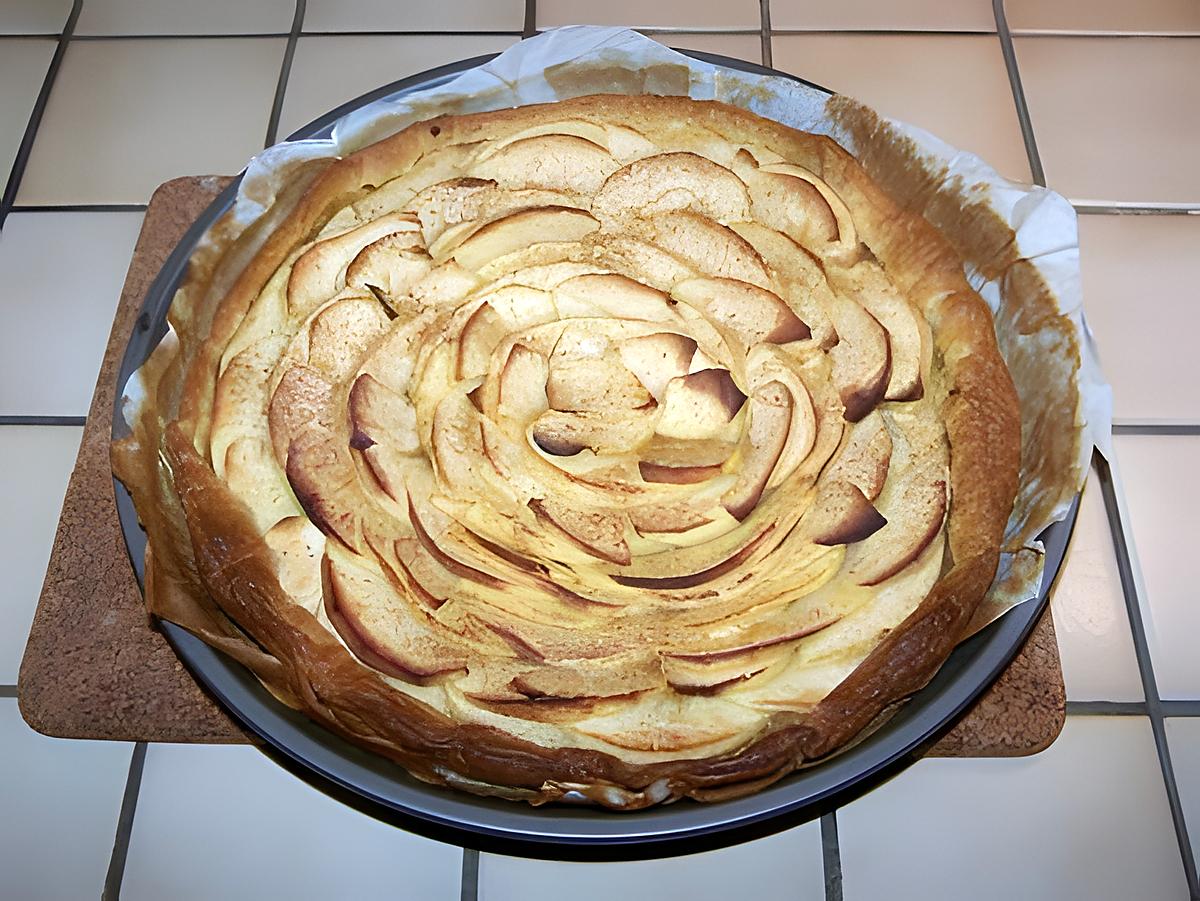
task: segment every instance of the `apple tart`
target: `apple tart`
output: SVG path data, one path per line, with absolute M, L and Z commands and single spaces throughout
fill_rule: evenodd
M 422 780 L 537 803 L 559 799 L 630 810 L 682 797 L 709 800 L 749 793 L 849 743 L 890 705 L 922 686 L 946 658 L 992 581 L 1018 478 L 1021 418 L 987 307 L 965 282 L 961 260 L 928 221 L 901 209 L 838 144 L 721 104 L 650 96 L 593 96 L 539 106 L 434 119 L 293 177 L 251 255 L 241 239 L 199 260 L 171 312 L 172 333 L 141 372 L 147 395 L 132 434 L 113 455 L 149 533 L 146 594 L 151 608 L 246 662 L 278 697 L 344 736 L 395 760 Z

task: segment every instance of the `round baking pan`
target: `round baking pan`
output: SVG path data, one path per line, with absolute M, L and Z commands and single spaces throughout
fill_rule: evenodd
M 917 760 L 993 682 L 1014 657 L 1043 610 L 1051 583 L 1057 574 L 1075 521 L 1077 502 L 1066 519 L 1050 527 L 1042 536 L 1047 552 L 1040 598 L 1018 606 L 956 648 L 929 684 L 904 703 L 885 724 L 849 750 L 797 772 L 748 797 L 712 804 L 685 802 L 624 814 L 584 807 L 549 805 L 538 808 L 496 799 L 479 798 L 420 782 L 389 761 L 352 745 L 275 700 L 249 671 L 172 623 L 160 622 L 161 629 L 191 672 L 244 728 L 260 737 L 276 761 L 325 792 L 380 819 L 433 838 L 483 850 L 532 857 L 584 860 L 642 859 L 698 852 L 753 839 L 806 822 L 863 794 Z M 196 244 L 211 224 L 233 204 L 239 178 L 221 193 L 181 239 L 149 289 L 119 372 L 113 436 L 126 433 L 119 400 L 126 381 L 148 356 L 166 331 L 166 313 Z M 382 97 L 434 87 L 493 58 L 491 54 L 447 65 L 392 83 L 344 105 L 295 132 L 289 139 L 329 136 L 334 122 L 345 113 Z M 132 564 L 141 582 L 145 539 L 127 491 L 116 481 L 117 506 Z M 708 53 L 681 51 L 704 62 L 745 71 L 795 78 L 758 65 Z

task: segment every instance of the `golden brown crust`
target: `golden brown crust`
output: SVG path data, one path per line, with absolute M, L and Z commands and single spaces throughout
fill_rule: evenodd
M 602 96 L 420 123 L 319 171 L 253 257 L 223 286 L 220 258 L 196 266 L 187 299 L 172 313 L 180 348 L 160 352 L 144 372 L 152 400 L 142 410 L 132 439 L 114 448 L 114 469 L 131 488 L 150 537 L 147 596 L 152 611 L 185 625 L 207 641 L 235 653 L 281 698 L 343 735 L 401 763 L 421 779 L 540 803 L 568 796 L 629 810 L 683 795 L 708 800 L 748 793 L 847 742 L 888 705 L 923 685 L 952 650 L 994 575 L 1005 524 L 1017 489 L 1021 423 L 1012 384 L 996 344 L 990 312 L 964 280 L 960 259 L 926 220 L 897 206 L 838 145 L 720 104 L 675 98 Z M 925 429 L 909 433 L 912 475 L 881 502 L 935 484 L 943 441 L 949 448 L 949 505 L 945 559 L 939 541 L 940 511 L 924 544 L 911 554 L 939 578 L 930 593 L 827 694 L 811 703 L 765 716 L 737 744 L 707 756 L 649 757 L 585 747 L 549 747 L 481 722 L 463 722 L 389 683 L 362 661 L 379 658 L 380 645 L 356 658 L 313 613 L 282 588 L 258 510 L 249 508 L 217 474 L 237 458 L 213 440 L 213 404 L 228 348 L 274 275 L 348 203 L 362 198 L 444 146 L 473 146 L 563 118 L 592 126 L 631 123 L 666 146 L 752 147 L 777 163 L 745 160 L 721 149 L 733 172 L 747 165 L 752 187 L 689 150 L 657 162 L 656 177 L 702 178 L 713 190 L 694 210 L 736 223 L 750 216 L 725 212 L 762 207 L 777 180 L 814 178 L 793 194 L 815 212 L 792 240 L 817 242 L 827 266 L 880 268 L 929 325 L 933 342 L 906 346 L 925 383 L 894 384 L 853 354 L 884 335 L 897 340 L 886 297 L 866 318 L 832 320 L 842 335 L 843 395 L 914 403 L 944 425 L 944 438 Z M 336 356 L 308 361 L 338 374 L 322 376 L 298 358 L 279 375 L 276 397 L 311 402 L 308 415 L 271 404 L 270 440 L 296 495 L 309 519 L 348 548 L 371 543 L 371 524 L 326 513 L 321 493 L 366 465 L 379 491 L 391 491 L 369 415 L 336 453 L 324 451 L 321 436 L 355 417 L 353 400 L 335 390 L 343 362 Z M 798 407 L 782 382 L 769 382 L 746 401 L 777 431 L 748 432 L 742 452 L 765 461 L 726 503 L 739 520 L 773 496 L 767 478 L 809 427 L 827 454 L 838 450 L 820 430 L 835 401 L 816 391 Z M 593 208 L 601 220 L 644 203 L 637 216 L 661 223 L 650 239 L 671 250 L 676 265 L 699 266 L 711 241 L 733 248 L 720 275 L 764 292 L 777 274 L 763 261 L 753 236 L 690 227 L 686 218 L 652 220 L 659 194 L 638 192 L 648 180 L 636 163 L 622 170 L 619 204 Z M 632 558 L 603 519 L 576 522 L 560 516 L 553 524 L 601 560 L 617 561 L 615 584 L 672 590 L 693 577 L 635 569 L 619 574 Z M 798 310 L 765 340 L 810 340 L 815 354 L 824 350 L 820 311 Z M 718 662 L 721 654 L 678 654 L 678 693 L 703 699 L 688 666 Z M 464 566 L 430 543 L 409 496 L 393 498 L 410 512 L 417 542 L 452 571 Z M 611 402 L 593 397 L 561 371 L 556 390 L 565 407 Z M 532 719 L 553 726 L 577 709 L 605 710 L 563 697 L 561 709 Z M 521 658 L 544 654 L 519 636 L 490 626 Z M 717 301 L 703 294 L 682 297 L 722 322 Z M 367 301 L 353 326 L 369 338 L 388 324 L 370 325 Z M 853 540 L 887 540 L 874 519 L 872 529 L 851 529 Z M 593 179 L 583 165 L 570 178 L 605 189 L 605 169 Z M 496 239 L 494 228 L 461 252 L 463 260 Z M 562 225 L 584 237 L 596 227 L 577 217 Z M 728 560 L 750 559 L 768 529 Z M 521 699 L 481 694 L 492 711 Z M 605 166 L 602 155 L 587 151 L 588 165 Z M 471 396 L 477 410 L 500 400 Z M 864 418 L 867 409 L 846 411 L 846 421 Z M 342 475 L 313 476 L 317 465 Z M 606 252 L 630 259 L 615 242 Z M 220 446 L 222 459 L 208 459 L 210 448 Z M 473 365 L 459 350 L 458 369 Z M 531 505 L 545 517 L 548 500 Z M 425 603 L 445 602 L 426 591 Z M 817 481 L 818 465 L 803 484 Z

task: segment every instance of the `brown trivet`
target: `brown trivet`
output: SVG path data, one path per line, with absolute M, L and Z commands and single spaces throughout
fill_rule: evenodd
M 149 285 L 184 232 L 229 181 L 225 176 L 181 177 L 160 185 L 151 199 L 128 272 L 87 420 L 76 465 L 69 483 L 44 585 L 20 672 L 18 694 L 21 712 L 29 724 L 44 734 L 68 738 L 166 742 L 244 743 L 254 739 L 241 730 L 191 677 L 149 619 L 129 561 L 117 515 L 109 459 L 109 443 L 116 374 Z M 930 752 L 933 757 L 1026 756 L 1044 749 L 1059 735 L 1065 719 L 1065 693 L 1052 619 L 1047 608 L 1023 649 L 995 684 Z

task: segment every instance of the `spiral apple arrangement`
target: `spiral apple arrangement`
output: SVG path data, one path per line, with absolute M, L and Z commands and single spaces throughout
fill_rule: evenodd
M 770 137 L 719 132 L 720 108 L 688 121 L 659 113 L 649 97 L 638 121 L 613 115 L 602 97 L 418 125 L 418 150 L 360 163 L 354 190 L 324 201 L 305 232 L 291 235 L 223 335 L 209 334 L 212 404 L 191 422 L 194 446 L 252 521 L 281 589 L 385 684 L 455 723 L 481 726 L 543 748 L 602 752 L 636 766 L 735 754 L 780 725 L 802 722 L 921 603 L 944 573 L 951 455 L 942 406 L 951 392 L 927 317 L 865 243 L 848 198 L 819 174 L 824 150 L 799 160 Z

